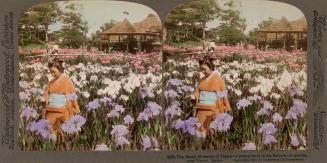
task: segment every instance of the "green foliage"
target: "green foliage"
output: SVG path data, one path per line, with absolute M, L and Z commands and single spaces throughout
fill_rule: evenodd
M 245 37 L 244 33 L 243 33 L 239 30 L 227 25 L 221 25 L 218 34 L 219 38 L 219 42 L 225 43 L 227 45 L 235 45 L 240 42 L 244 42 L 245 41 Z
M 44 44 L 48 41 L 48 32 L 49 26 L 59 21 L 61 17 L 62 13 L 57 3 L 43 3 L 34 6 L 30 8 L 25 12 L 22 14 L 19 23 L 19 45 L 23 46 L 31 43 Z
M 178 41 L 181 36 L 184 40 L 188 40 L 195 37 L 204 39 L 206 36 L 205 30 L 207 23 L 219 17 L 220 10 L 221 10 L 217 4 L 214 0 L 201 0 L 183 4 L 178 6 L 173 10 L 169 14 L 166 19 L 165 26 L 168 31 L 175 31 L 173 32 L 168 32 L 168 42 L 174 42 Z M 178 37 L 175 36 L 178 35 Z
M 265 28 L 266 27 L 272 24 L 275 20 L 274 18 L 270 17 L 269 16 L 268 20 L 264 20 L 260 23 L 259 23 L 257 28 L 255 28 L 249 32 L 249 36 L 248 34 L 249 40 L 250 42 L 254 43 L 254 42 L 257 38 L 258 37 L 258 33 L 259 29 Z
M 116 23 L 117 25 L 117 22 L 113 20 L 110 20 L 110 22 L 108 22 L 99 27 L 99 28 L 96 32 L 91 34 L 91 40 L 89 40 L 93 43 L 91 44 L 95 44 L 99 43 L 100 35 L 103 32 L 109 29 L 115 25 Z
M 19 44 L 22 46 L 26 46 L 33 43 L 42 45 L 46 44 L 49 40 L 48 32 L 49 30 L 49 26 L 58 23 L 60 23 L 64 26 L 58 31 L 53 32 L 53 36 L 56 38 L 63 38 L 62 46 L 77 48 L 85 44 L 87 40 L 86 35 L 88 29 L 87 22 L 81 19 L 81 14 L 77 12 L 77 9 L 74 3 L 66 3 L 65 8 L 61 8 L 57 3 L 43 3 L 34 6 L 22 14 L 21 18 L 19 22 Z
M 62 29 L 58 31 L 59 35 L 63 40 L 61 44 L 62 46 L 72 48 L 78 48 L 86 45 L 87 39 L 86 34 L 88 30 L 87 22 L 82 20 L 81 18 L 81 14 L 77 12 L 77 9 L 74 3 L 69 3 L 65 8 L 67 11 L 63 14 L 62 21 L 63 25 Z
M 240 12 L 232 7 L 234 6 L 234 2 L 232 1 L 225 4 L 223 5 L 227 7 L 227 9 L 223 10 L 220 19 L 221 23 L 217 30 L 218 30 L 219 41 L 228 45 L 234 45 L 240 42 L 244 42 L 246 38 L 244 32 L 246 28 L 246 21 L 245 19 L 241 17 Z

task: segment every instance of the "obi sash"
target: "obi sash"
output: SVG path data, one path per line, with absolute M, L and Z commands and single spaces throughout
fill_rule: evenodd
M 51 93 L 49 96 L 49 107 L 58 108 L 62 108 L 66 106 L 66 95 L 62 94 L 57 94 Z
M 211 105 L 215 105 L 217 100 L 217 93 L 215 92 L 204 91 L 200 91 L 199 103 L 202 104 Z

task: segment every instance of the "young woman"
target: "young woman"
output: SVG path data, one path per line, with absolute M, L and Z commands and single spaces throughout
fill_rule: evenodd
M 44 98 L 45 96 L 45 109 L 43 113 L 43 118 L 47 119 L 53 126 L 53 131 L 57 132 L 61 125 L 63 123 L 71 118 L 75 114 L 80 113 L 79 106 L 77 100 L 77 96 L 75 92 L 75 88 L 72 82 L 68 76 L 63 73 L 64 69 L 62 63 L 64 62 L 61 60 L 56 58 L 48 63 L 48 67 L 52 76 L 55 78 L 50 81 L 45 91 Z
M 224 80 L 222 79 L 217 71 L 214 71 L 213 59 L 206 57 L 203 59 L 199 60 L 200 69 L 205 76 L 201 79 L 195 90 L 194 94 L 193 94 L 196 101 L 196 106 L 195 115 L 198 119 L 202 126 L 198 129 L 200 132 L 208 132 L 210 124 L 219 113 L 231 111 L 230 103 L 227 96 L 227 92 Z

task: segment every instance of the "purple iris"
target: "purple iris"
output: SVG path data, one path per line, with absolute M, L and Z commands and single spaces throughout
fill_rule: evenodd
M 268 112 L 270 111 L 264 108 L 261 108 L 260 110 L 255 113 L 259 116 L 265 115 L 269 115 L 270 112 Z
M 114 110 L 118 112 L 123 113 L 125 110 L 122 105 L 115 105 L 115 106 Z
M 66 95 L 68 100 L 77 100 L 78 98 L 77 94 L 75 93 L 69 93 Z
M 99 102 L 97 101 L 99 100 L 95 100 L 90 102 L 89 102 L 86 107 L 87 107 L 88 112 L 89 111 L 98 109 L 100 106 Z
M 150 117 L 154 116 L 159 115 L 162 109 L 162 107 L 156 103 L 151 101 L 150 100 L 147 104 L 147 106 L 144 110 L 143 112 L 145 113 Z
M 51 137 L 50 130 L 52 129 L 52 125 L 50 124 L 48 120 L 42 119 L 38 121 L 39 122 L 34 121 L 28 124 L 27 128 L 25 129 L 31 132 L 36 132 L 36 134 L 42 136 L 43 139 L 50 139 Z
M 291 140 L 291 145 L 295 147 L 299 146 L 300 143 L 297 135 L 295 134 L 293 134 L 290 136 Z
M 263 123 L 265 124 L 261 124 L 261 126 L 259 130 L 258 131 L 258 132 L 263 134 L 264 135 L 271 135 L 276 133 L 277 131 L 277 130 L 276 126 L 272 123 Z
M 250 101 L 255 101 L 263 99 L 260 97 L 262 96 L 255 95 L 253 96 L 249 96 L 246 98 Z
M 294 99 L 293 101 L 293 105 L 288 112 L 285 118 L 286 119 L 297 119 L 298 115 L 299 116 L 303 118 L 305 113 L 307 112 L 307 104 L 301 101 L 302 100 Z
M 264 144 L 266 145 L 270 145 L 277 142 L 276 138 L 272 135 L 265 135 L 264 138 Z
M 142 141 L 143 149 L 145 150 L 151 148 L 158 148 L 159 146 L 159 144 L 156 138 L 152 137 L 151 139 L 149 136 L 144 136 L 146 137 L 142 137 Z
M 70 133 L 68 134 L 77 133 L 81 131 L 81 127 L 86 123 L 86 119 L 82 116 L 78 115 L 74 115 L 73 117 L 66 122 L 62 124 L 61 129 L 65 132 Z
M 183 121 L 179 119 L 175 122 L 174 127 L 176 129 L 183 129 L 181 130 L 185 133 L 187 133 L 194 136 L 196 135 L 196 129 L 202 125 L 198 122 L 198 119 L 194 117 L 190 117 L 190 118 L 184 121 Z
M 244 98 L 243 99 L 239 101 L 236 105 L 237 105 L 237 109 L 240 109 L 238 110 L 243 109 L 247 107 L 252 104 L 250 101 Z
M 141 112 L 137 118 L 137 121 L 148 121 L 149 119 L 149 118 L 148 114 L 147 114 L 143 112 Z
M 274 113 L 273 117 L 272 115 L 273 121 L 275 123 L 282 122 L 283 118 L 279 113 Z
M 111 103 L 112 102 L 111 98 L 104 96 L 106 97 L 104 97 L 99 100 L 103 103 Z
M 174 128 L 178 130 L 181 129 L 185 130 L 185 126 L 186 128 L 185 123 L 185 122 L 180 119 L 178 119 L 175 123 Z
M 120 114 L 119 112 L 115 110 L 111 110 L 107 115 L 107 117 L 112 118 L 117 118 L 121 115 Z
M 174 86 L 181 86 L 183 83 L 181 80 L 177 79 L 170 79 L 167 83 Z
M 261 126 L 259 130 L 257 131 L 263 135 L 264 143 L 266 145 L 271 145 L 272 143 L 276 143 L 277 141 L 275 137 L 274 138 L 274 134 L 278 131 L 277 130 L 276 126 L 272 123 L 263 123 L 265 124 L 261 124 Z
M 134 121 L 134 120 L 130 115 L 126 115 L 123 119 L 124 120 L 124 124 L 129 125 L 133 123 Z
M 148 88 L 141 88 L 140 90 L 140 94 L 142 98 L 148 97 L 153 98 L 154 97 L 154 93 Z
M 273 108 L 272 104 L 268 101 L 264 101 L 264 103 L 263 101 L 264 105 L 259 111 L 258 110 L 256 114 L 260 116 L 265 115 L 269 115 L 271 110 L 273 109 Z
M 129 133 L 128 127 L 124 125 L 117 125 L 113 126 L 113 128 L 110 134 L 115 137 L 117 138 L 118 137 L 124 137 L 128 135 Z
M 164 94 L 167 99 L 170 98 L 175 98 L 179 96 L 177 92 L 173 90 L 167 90 L 169 91 L 165 91 Z
M 28 106 L 29 107 L 27 107 L 22 111 L 21 116 L 21 117 L 25 117 L 27 121 L 31 118 L 36 118 L 38 115 L 37 111 L 34 109 Z
M 20 100 L 25 101 L 29 101 L 30 99 L 30 94 L 25 92 L 20 92 L 19 95 Z
M 210 127 L 211 128 L 215 130 L 220 132 L 221 131 L 225 132 L 230 129 L 230 126 L 233 120 L 233 118 L 230 114 L 226 113 L 222 113 L 220 114 L 216 117 L 214 121 L 211 122 Z
M 171 118 L 171 119 L 175 117 L 173 116 L 180 116 L 182 112 L 181 108 L 176 104 L 173 105 L 167 108 L 166 113 L 165 111 L 165 116 L 167 119 L 170 118 Z
M 142 143 L 144 150 L 145 150 L 152 147 L 152 143 L 150 138 L 147 136 L 142 138 Z
M 181 90 L 183 90 L 185 92 L 193 92 L 194 90 L 195 89 L 191 86 L 185 85 L 181 87 L 180 86 Z
M 115 142 L 117 146 L 122 146 L 130 144 L 129 143 L 129 142 L 126 137 L 122 136 L 117 137 L 115 138 Z
M 291 96 L 298 95 L 299 96 L 303 96 L 304 93 L 294 85 L 292 85 L 288 87 L 288 91 Z
M 129 143 L 127 139 L 127 137 L 129 133 L 128 127 L 124 125 L 115 125 L 112 130 L 110 134 L 115 138 L 115 142 L 117 146 L 119 146 L 128 145 Z
M 228 94 L 226 90 L 224 91 L 217 91 L 216 94 L 218 98 L 222 98 L 227 97 Z

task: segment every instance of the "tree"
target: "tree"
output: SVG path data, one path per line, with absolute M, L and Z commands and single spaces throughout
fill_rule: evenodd
M 116 23 L 117 25 L 117 22 L 113 20 L 110 20 L 110 22 L 108 22 L 101 26 L 100 27 L 99 31 L 102 32 L 103 32 L 109 29 L 115 25 Z
M 260 23 L 259 23 L 257 27 L 250 31 L 248 37 L 249 37 L 249 41 L 253 42 L 252 43 L 257 39 L 258 35 L 258 31 L 261 29 L 266 27 L 270 25 L 277 20 L 273 19 L 275 18 L 270 17 L 266 20 L 264 20 Z
M 179 30 L 175 32 L 178 37 L 182 36 L 186 38 L 187 39 L 189 39 L 194 36 L 204 38 L 206 37 L 205 32 L 206 27 L 207 23 L 219 17 L 220 8 L 219 7 L 215 0 L 203 0 L 199 1 L 195 1 L 188 3 L 183 4 L 178 6 L 168 14 L 168 15 L 165 22 L 165 26 L 167 30 L 168 34 L 173 35 L 173 31 Z M 201 31 L 201 36 L 197 35 L 197 30 L 200 29 Z M 169 36 L 167 37 L 171 37 L 173 36 Z
M 47 43 L 48 41 L 48 34 L 49 26 L 59 21 L 60 21 L 62 13 L 57 3 L 43 3 L 34 6 L 30 8 L 25 12 L 23 13 L 19 22 L 20 44 L 23 44 L 31 42 L 36 42 Z
M 77 12 L 77 9 L 74 3 L 67 3 L 65 10 L 66 10 L 64 14 L 63 15 L 62 20 L 63 26 L 61 27 L 63 28 L 58 31 L 59 35 L 62 39 L 63 40 L 61 44 L 67 47 L 78 48 L 86 45 L 87 39 L 86 34 L 88 31 L 87 21 L 83 21 L 81 18 L 81 14 Z
M 110 22 L 108 22 L 99 27 L 99 28 L 96 32 L 91 34 L 91 38 L 90 42 L 91 41 L 93 45 L 96 44 L 100 43 L 98 42 L 100 38 L 102 32 L 103 32 L 109 29 L 115 25 L 116 23 L 117 25 L 117 22 L 113 20 L 110 20 Z
M 264 20 L 260 23 L 258 25 L 259 29 L 261 29 L 270 25 L 276 21 L 277 20 L 271 17 L 269 17 L 268 20 Z
M 246 20 L 240 16 L 240 12 L 238 10 L 234 9 L 234 3 L 235 2 L 231 1 L 224 4 L 224 5 L 228 8 L 223 10 L 220 19 L 221 22 L 217 29 L 218 31 L 219 41 L 226 44 L 230 45 L 234 45 L 237 43 L 245 41 L 245 36 L 244 32 L 247 26 L 246 24 Z

